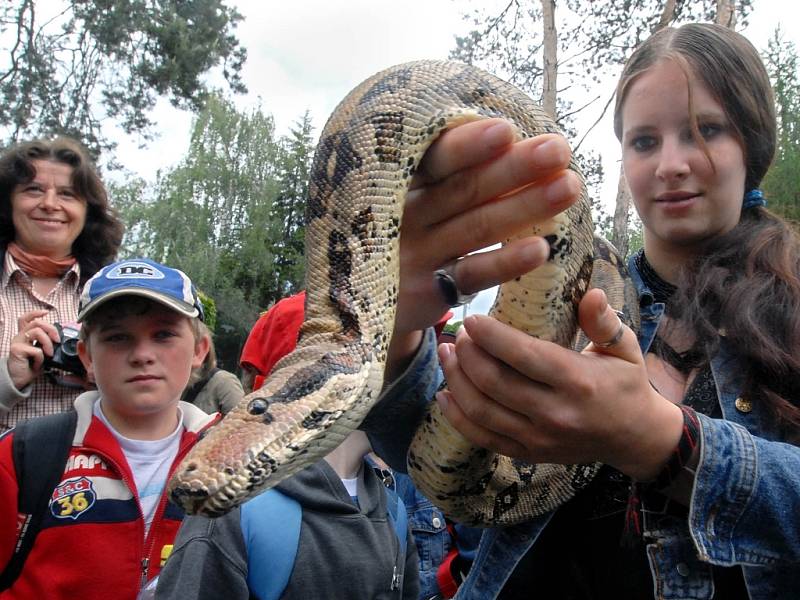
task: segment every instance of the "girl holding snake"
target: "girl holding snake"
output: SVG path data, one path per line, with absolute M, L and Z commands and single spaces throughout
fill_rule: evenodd
M 605 463 L 592 483 L 558 510 L 521 525 L 487 530 L 459 598 L 790 598 L 800 594 L 800 414 L 800 243 L 788 224 L 766 210 L 758 186 L 775 154 L 776 122 L 770 81 L 756 50 L 743 36 L 722 27 L 696 24 L 660 31 L 645 42 L 628 61 L 618 85 L 614 125 L 622 146 L 623 167 L 644 229 L 644 250 L 630 259 L 629 268 L 639 293 L 642 325 L 637 335 L 619 322 L 599 289 L 588 292 L 579 306 L 579 322 L 593 344 L 580 354 L 528 336 L 487 317 L 468 316 L 455 344 L 440 345 L 439 356 L 449 388 L 436 396 L 447 419 L 472 443 L 531 463 Z M 466 199 L 492 195 L 487 186 L 500 172 L 511 173 L 520 166 L 521 143 L 493 156 L 479 156 L 487 122 L 462 126 L 446 134 L 426 157 L 428 171 L 451 175 L 442 189 Z M 495 281 L 503 281 L 523 266 L 523 248 L 534 265 L 544 258 L 542 241 L 532 240 L 489 257 L 460 261 L 453 278 L 464 293 L 488 285 L 488 266 L 504 265 Z M 373 444 L 388 461 L 398 463 L 403 437 L 394 428 L 393 439 L 379 435 Z M 499 222 L 499 203 L 490 204 L 492 221 Z M 422 273 L 405 256 L 404 270 Z M 409 334 L 409 348 L 420 341 Z M 437 195 L 424 186 L 422 196 Z

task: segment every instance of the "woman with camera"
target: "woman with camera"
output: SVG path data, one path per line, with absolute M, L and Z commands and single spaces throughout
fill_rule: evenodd
M 61 137 L 51 141 L 39 140 L 17 144 L 0 156 L 0 432 L 10 429 L 19 420 L 70 409 L 75 396 L 84 387 L 78 363 L 70 360 L 70 339 L 75 334 L 69 325 L 76 320 L 79 298 L 84 282 L 115 257 L 122 240 L 123 226 L 109 205 L 106 190 L 84 148 L 73 139 Z

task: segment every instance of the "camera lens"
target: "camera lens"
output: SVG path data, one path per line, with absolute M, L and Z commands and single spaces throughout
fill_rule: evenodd
M 61 348 L 63 353 L 64 354 L 71 357 L 75 357 L 78 356 L 77 346 L 78 340 L 73 338 L 72 339 L 68 339 L 62 342 Z

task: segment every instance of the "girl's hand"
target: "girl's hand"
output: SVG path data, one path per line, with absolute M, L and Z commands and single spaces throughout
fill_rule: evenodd
M 529 336 L 487 317 L 471 316 L 467 318 L 455 344 L 440 345 L 440 356 L 449 391 L 440 392 L 437 398 L 448 420 L 473 444 L 532 463 L 554 463 L 563 464 L 604 462 L 638 480 L 644 481 L 655 478 L 682 436 L 683 417 L 679 408 L 658 394 L 650 384 L 635 332 L 624 326 L 620 340 L 609 347 L 597 346 L 615 338 L 621 324 L 601 290 L 591 290 L 579 305 L 579 322 L 592 343 L 581 354 Z
M 418 347 L 422 330 L 433 325 L 449 308 L 435 280 L 434 272 L 462 256 L 494 244 L 562 211 L 575 202 L 582 190 L 577 175 L 567 169 L 572 154 L 564 137 L 552 134 L 517 141 L 511 124 L 498 118 L 467 123 L 445 133 L 428 151 L 412 184 L 405 207 L 400 245 L 401 281 L 394 334 L 389 361 L 407 359 Z M 550 249 L 544 239 L 531 237 L 495 250 L 468 256 L 458 263 L 454 276 L 459 288 L 464 294 L 486 289 L 536 268 L 546 260 Z

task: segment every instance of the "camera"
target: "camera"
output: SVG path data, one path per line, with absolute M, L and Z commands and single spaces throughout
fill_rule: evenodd
M 79 334 L 79 326 L 70 324 L 64 325 L 57 323 L 53 323 L 59 334 L 59 342 L 54 344 L 54 349 L 52 357 L 45 357 L 44 364 L 44 369 L 50 369 L 55 368 L 81 376 L 85 375 L 86 371 L 78 355 L 77 346 Z

